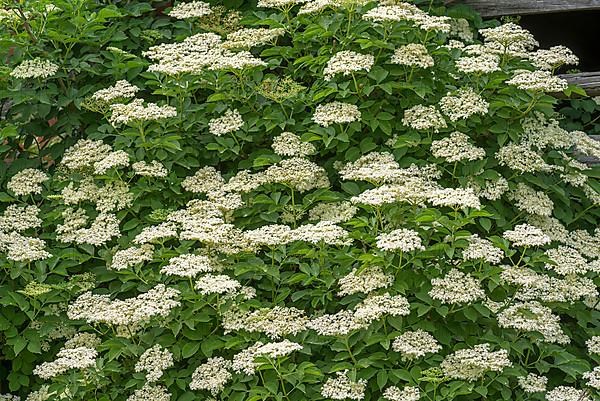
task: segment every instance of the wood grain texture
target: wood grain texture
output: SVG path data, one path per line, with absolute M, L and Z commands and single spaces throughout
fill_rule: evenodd
M 565 1 L 557 0 L 465 0 L 446 0 L 446 4 L 463 4 L 471 6 L 485 17 L 492 17 L 506 15 L 516 15 L 537 14 L 572 11 L 595 10 L 600 10 L 600 0 L 567 0 Z
M 584 89 L 589 96 L 600 96 L 600 72 L 583 72 L 585 73 L 567 74 L 563 74 L 559 76 L 565 79 L 571 84 L 577 85 Z

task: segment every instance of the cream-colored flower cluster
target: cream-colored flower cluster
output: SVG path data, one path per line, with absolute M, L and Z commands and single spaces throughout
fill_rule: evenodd
M 174 6 L 168 14 L 170 16 L 174 18 L 181 19 L 199 18 L 208 15 L 212 13 L 212 11 L 209 4 L 205 2 L 195 0 L 197 1 L 185 2 L 181 2 Z
M 167 105 L 160 106 L 154 103 L 148 103 L 144 106 L 144 100 L 138 98 L 127 104 L 117 103 L 111 105 L 110 108 L 112 113 L 108 121 L 114 126 L 136 124 L 149 121 L 154 121 L 171 118 L 177 116 L 177 111 L 174 107 Z
M 335 75 L 340 74 L 347 76 L 351 75 L 355 72 L 364 71 L 369 72 L 374 63 L 374 56 L 345 50 L 346 51 L 341 51 L 333 55 L 328 62 L 323 73 L 326 80 L 331 80 Z
M 10 76 L 20 79 L 41 78 L 48 78 L 53 76 L 59 71 L 59 66 L 53 63 L 49 60 L 45 60 L 40 58 L 36 58 L 29 60 L 25 60 L 11 71 Z
M 356 105 L 352 104 L 335 101 L 330 103 L 318 105 L 312 118 L 314 122 L 324 127 L 327 127 L 333 124 L 338 124 L 349 123 L 360 120 L 361 114 Z
M 200 75 L 203 71 L 218 70 L 237 70 L 267 65 L 247 51 L 234 52 L 224 47 L 222 39 L 219 35 L 212 33 L 201 33 L 189 37 L 178 43 L 169 43 L 154 46 L 142 54 L 155 62 L 147 70 L 160 73 L 167 75 L 189 74 Z
M 391 63 L 413 67 L 428 68 L 434 66 L 434 59 L 429 53 L 426 47 L 421 44 L 411 43 L 412 44 L 405 45 L 395 49 L 391 59 Z

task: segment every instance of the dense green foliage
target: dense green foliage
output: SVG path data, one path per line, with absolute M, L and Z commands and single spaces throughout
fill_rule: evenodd
M 387 5 L 404 17 L 384 22 L 362 17 L 380 6 L 374 2 L 330 1 L 315 13 L 297 13 L 305 4 L 281 0 L 282 7 L 252 7 L 239 13 L 218 5 L 205 17 L 176 19 L 164 3 L 127 1 L 110 4 L 92 0 L 4 2 L 0 11 L 0 151 L 3 159 L 0 228 L 0 394 L 13 393 L 29 400 L 179 400 L 214 399 L 238 401 L 354 399 L 415 401 L 408 393 L 395 396 L 390 388 L 418 387 L 421 400 L 519 400 L 584 401 L 598 398 L 600 333 L 597 289 L 600 253 L 598 170 L 577 162 L 575 153 L 600 157 L 600 147 L 577 130 L 597 132 L 598 106 L 590 99 L 573 100 L 562 121 L 555 114 L 556 99 L 547 93 L 558 87 L 568 95 L 581 92 L 550 75 L 559 65 L 538 69 L 547 55 L 533 52 L 531 35 L 515 26 L 486 23 L 466 8 L 448 8 L 426 0 Z M 269 28 L 274 37 L 252 46 L 226 45 L 206 32 L 226 37 L 242 28 Z M 157 377 L 139 367 L 139 358 L 157 344 L 169 351 L 147 364 L 160 367 Z M 422 329 L 435 339 L 429 349 L 411 357 L 407 333 L 427 339 Z M 259 340 L 281 351 L 247 352 L 251 372 L 239 368 L 241 355 Z M 98 93 L 122 80 L 133 93 L 105 100 Z M 531 394 L 523 378 L 530 373 L 547 377 L 547 388 Z M 68 360 L 74 348 L 92 360 L 83 367 L 84 357 Z M 155 110 L 134 108 L 133 94 Z M 47 61 L 43 68 L 22 68 L 30 60 Z M 189 39 L 190 49 L 163 46 Z M 420 45 L 404 55 L 396 51 L 411 43 Z M 344 50 L 354 59 L 330 62 Z M 336 111 L 322 111 L 331 102 L 344 102 Z M 340 313 L 329 325 L 318 319 Z M 187 266 L 179 256 L 196 255 Z M 521 70 L 540 72 L 533 79 Z M 174 266 L 189 273 L 173 275 Z

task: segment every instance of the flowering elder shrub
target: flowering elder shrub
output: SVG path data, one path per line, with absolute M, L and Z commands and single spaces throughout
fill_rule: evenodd
M 550 401 L 590 401 L 598 397 L 600 340 L 597 285 L 600 253 L 600 233 L 597 229 L 599 194 L 595 171 L 575 158 L 575 153 L 600 157 L 600 146 L 581 131 L 568 132 L 559 125 L 550 92 L 575 91 L 552 72 L 577 59 L 566 49 L 537 50 L 533 35 L 512 23 L 475 30 L 468 20 L 451 18 L 452 10 L 399 2 L 261 0 L 256 8 L 240 15 L 200 2 L 177 3 L 155 19 L 184 33 L 133 53 L 110 50 L 127 62 L 72 106 L 96 115 L 93 122 L 80 123 L 82 135 L 54 140 L 66 149 L 54 157 L 28 157 L 6 181 L 0 227 L 1 276 L 2 398 L 36 400 L 390 400 L 546 399 Z M 7 88 L 34 88 L 38 95 L 55 87 L 73 68 L 32 46 L 26 57 L 6 74 Z M 10 124 L 30 133 L 22 114 L 15 113 Z M 69 111 L 56 109 L 58 120 Z

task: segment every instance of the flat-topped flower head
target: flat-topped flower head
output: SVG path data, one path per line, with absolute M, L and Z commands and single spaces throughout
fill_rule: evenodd
M 53 76 L 59 71 L 59 66 L 50 61 L 39 58 L 35 58 L 30 60 L 25 60 L 11 71 L 10 76 L 20 79 L 41 78 L 48 78 Z
M 285 30 L 282 28 L 267 29 L 269 28 L 243 28 L 239 30 L 228 34 L 227 39 L 221 46 L 228 49 L 249 49 L 253 47 L 268 44 L 273 44 L 276 42 L 277 38 L 285 34 Z
M 211 7 L 208 3 L 201 1 L 192 1 L 190 2 L 181 2 L 175 5 L 168 14 L 170 16 L 174 18 L 181 19 L 199 18 L 208 15 L 212 13 Z
M 107 104 L 117 103 L 117 100 L 124 100 L 129 99 L 135 96 L 140 89 L 136 86 L 131 84 L 126 80 L 119 80 L 114 85 L 107 88 L 96 91 L 92 96 L 92 99 L 103 102 Z
M 538 375 L 530 372 L 527 376 L 522 376 L 517 379 L 520 387 L 527 393 L 545 392 L 548 380 L 548 377 Z
M 554 46 L 549 49 L 541 49 L 529 54 L 529 58 L 534 66 L 540 69 L 552 71 L 564 65 L 579 65 L 579 59 L 570 49 L 565 46 Z
M 528 224 L 522 224 L 515 226 L 513 230 L 508 230 L 503 233 L 504 237 L 513 243 L 513 246 L 542 246 L 550 243 L 551 240 L 543 231 L 536 227 Z
M 451 163 L 459 161 L 473 161 L 483 159 L 486 154 L 484 149 L 471 144 L 469 136 L 455 131 L 450 134 L 450 136 L 442 139 L 433 141 L 431 145 L 431 152 L 433 156 L 444 159 L 448 162 Z
M 282 156 L 296 156 L 303 157 L 316 153 L 316 147 L 310 143 L 302 141 L 300 137 L 290 132 L 284 132 L 273 139 L 272 147 L 275 153 Z
M 318 105 L 312 118 L 314 122 L 324 127 L 327 127 L 333 124 L 338 124 L 349 123 L 361 120 L 361 113 L 356 105 L 352 104 L 335 101 L 330 103 Z
M 419 235 L 416 231 L 408 229 L 397 229 L 387 233 L 380 234 L 377 238 L 376 247 L 385 251 L 395 251 L 410 252 L 416 250 L 423 250 L 426 248 L 422 245 L 422 241 Z
M 233 132 L 237 131 L 244 125 L 244 121 L 241 115 L 236 108 L 233 110 L 229 109 L 220 117 L 211 119 L 208 124 L 209 130 L 210 133 L 216 136 L 221 136 Z
M 405 45 L 395 49 L 391 59 L 391 63 L 413 67 L 428 68 L 434 66 L 434 59 L 428 52 L 427 48 L 421 44 L 411 43 L 412 44 Z
M 480 281 L 475 278 L 456 269 L 452 269 L 442 278 L 435 278 L 431 280 L 431 289 L 428 294 L 434 299 L 438 300 L 444 304 L 470 304 L 485 298 L 485 293 L 481 286 Z
M 413 331 L 408 331 L 395 338 L 392 344 L 393 351 L 399 352 L 404 360 L 411 360 L 423 357 L 429 353 L 438 353 L 442 348 L 434 337 L 430 334 L 420 329 Z
M 137 123 L 150 121 L 154 121 L 176 117 L 178 113 L 174 107 L 167 105 L 160 106 L 154 103 L 148 103 L 144 106 L 144 100 L 138 98 L 127 104 L 116 103 L 110 106 L 112 113 L 108 121 L 114 126 L 125 125 L 133 123 Z
M 334 400 L 343 400 L 347 399 L 356 400 L 360 400 L 364 399 L 367 382 L 366 380 L 362 379 L 355 381 L 351 380 L 348 376 L 347 371 L 336 372 L 336 376 L 328 378 L 327 380 L 323 385 L 321 391 L 321 395 L 326 398 Z
M 419 387 L 411 386 L 406 386 L 401 389 L 395 386 L 391 386 L 386 388 L 383 394 L 384 398 L 389 401 L 416 401 L 420 400 L 421 396 Z
M 402 120 L 402 124 L 417 130 L 431 130 L 437 133 L 439 130 L 447 127 L 447 123 L 435 106 L 417 105 L 404 111 L 404 118 Z
M 43 188 L 41 184 L 49 180 L 48 175 L 42 171 L 36 169 L 28 168 L 19 172 L 12 176 L 7 184 L 7 188 L 14 194 L 18 196 L 24 196 L 34 194 L 40 194 Z
M 484 115 L 488 113 L 489 104 L 478 94 L 472 88 L 462 88 L 453 93 L 449 93 L 439 101 L 440 110 L 454 122 L 462 119 L 466 119 L 473 115 L 477 114 Z
M 562 92 L 569 86 L 567 81 L 557 76 L 553 76 L 549 71 L 525 71 L 517 71 L 511 79 L 506 81 L 506 84 L 515 86 L 520 89 L 535 92 Z
M 328 61 L 323 73 L 326 80 L 330 80 L 337 74 L 341 74 L 344 76 L 348 76 L 356 72 L 362 71 L 369 72 L 374 63 L 374 56 L 345 50 L 337 53 Z

